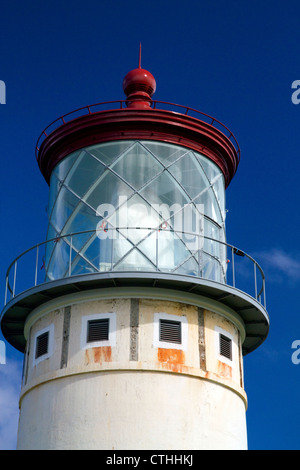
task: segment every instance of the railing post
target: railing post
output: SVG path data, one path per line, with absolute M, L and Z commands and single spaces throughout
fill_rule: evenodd
M 37 283 L 37 279 L 38 265 L 39 249 L 39 245 L 37 245 L 36 255 L 36 259 L 35 274 L 35 284 L 34 284 L 36 287 Z
M 116 232 L 113 232 L 113 235 L 111 239 L 111 271 L 113 271 L 113 267 L 114 251 L 114 236 L 116 236 Z M 101 257 L 101 254 L 100 255 Z
M 234 258 L 234 249 L 235 248 L 231 247 L 232 257 L 232 284 L 234 288 L 235 286 L 235 273 Z
M 266 308 L 266 298 L 265 283 L 265 278 L 263 278 L 263 286 L 264 300 L 264 308 Z
M 14 268 L 14 273 L 13 288 L 13 297 L 15 296 L 15 292 L 16 280 L 17 264 L 17 261 L 15 261 Z
M 258 300 L 257 297 L 257 281 L 256 266 L 256 262 L 254 262 L 254 274 L 255 290 L 255 299 Z
M 8 277 L 6 274 L 6 280 L 5 295 L 4 306 L 5 306 L 7 302 L 7 298 L 8 284 Z
M 69 260 L 69 276 L 71 276 L 71 269 L 72 253 L 72 235 L 70 238 L 70 245 Z
M 159 229 L 156 229 L 156 263 L 155 261 L 156 267 L 156 271 L 158 271 L 158 239 Z
M 198 272 L 200 279 L 202 276 L 202 262 L 201 241 L 201 235 L 198 234 L 198 267 L 199 267 Z

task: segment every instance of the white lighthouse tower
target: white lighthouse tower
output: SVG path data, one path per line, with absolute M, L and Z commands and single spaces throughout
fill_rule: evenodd
M 155 78 L 140 66 L 128 73 L 122 83 L 127 100 L 88 106 L 60 118 L 43 131 L 37 145 L 37 158 L 40 169 L 49 186 L 49 222 L 47 240 L 19 255 L 8 268 L 6 284 L 6 301 L 1 318 L 2 332 L 7 341 L 24 353 L 18 437 L 18 449 L 168 449 L 247 449 L 246 415 L 247 403 L 243 375 L 243 356 L 255 350 L 268 335 L 269 321 L 265 306 L 265 282 L 262 270 L 253 258 L 226 241 L 225 220 L 225 190 L 236 172 L 240 155 L 239 147 L 232 133 L 217 120 L 187 107 L 154 101 Z M 26 279 L 19 274 L 26 268 Z

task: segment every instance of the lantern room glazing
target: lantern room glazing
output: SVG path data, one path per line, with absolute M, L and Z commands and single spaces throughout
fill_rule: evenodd
M 225 283 L 226 271 L 226 247 L 221 242 L 225 242 L 225 186 L 224 177 L 218 166 L 198 152 L 181 146 L 157 141 L 137 140 L 119 140 L 86 147 L 72 153 L 58 163 L 52 173 L 50 183 L 48 240 L 55 239 L 47 245 L 45 265 L 47 280 L 53 280 L 69 275 L 109 271 L 158 271 L 203 277 Z

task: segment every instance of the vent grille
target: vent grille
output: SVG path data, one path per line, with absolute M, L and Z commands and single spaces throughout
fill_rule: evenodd
M 159 341 L 164 342 L 169 342 L 174 343 L 181 344 L 182 340 L 181 329 L 181 322 L 174 321 L 170 320 L 165 320 L 161 319 L 160 321 L 159 330 Z
M 36 359 L 48 353 L 49 333 L 48 331 L 40 335 L 36 338 L 36 352 L 35 357 Z
M 219 337 L 220 345 L 220 354 L 228 359 L 232 360 L 232 340 L 226 336 L 222 334 L 221 333 Z
M 88 321 L 87 336 L 87 342 L 109 341 L 109 318 L 105 318 L 107 319 L 100 319 L 92 320 Z

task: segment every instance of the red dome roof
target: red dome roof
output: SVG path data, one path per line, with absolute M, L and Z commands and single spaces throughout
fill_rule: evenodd
M 141 68 L 136 68 L 128 73 L 125 77 L 123 81 L 123 87 L 124 93 L 128 96 L 136 92 L 141 91 L 147 93 L 151 97 L 154 93 L 156 89 L 156 82 L 152 74 L 146 70 Z
M 123 90 L 127 97 L 127 106 L 131 108 L 143 108 L 141 109 L 149 108 L 151 103 L 151 97 L 154 93 L 156 89 L 156 83 L 155 79 L 152 74 L 148 71 L 141 68 L 141 47 L 140 45 L 139 60 L 139 67 L 134 69 L 127 73 L 123 81 Z

